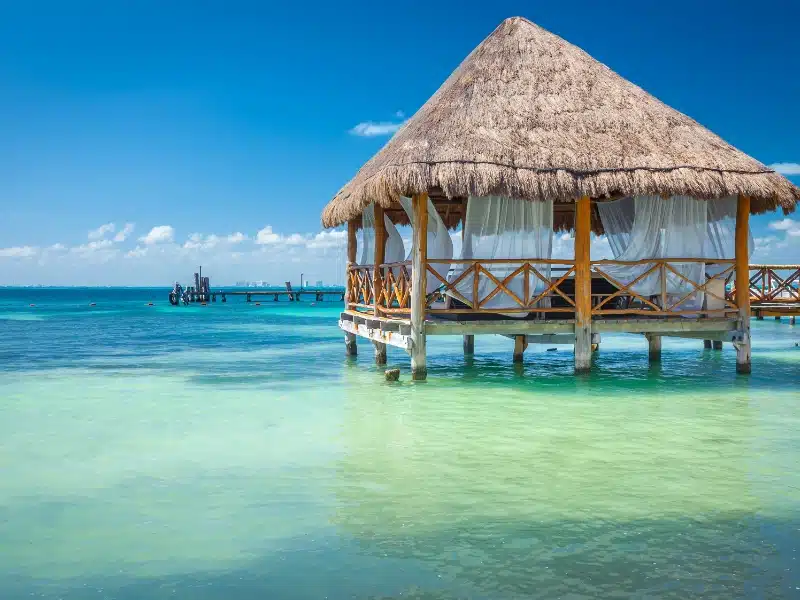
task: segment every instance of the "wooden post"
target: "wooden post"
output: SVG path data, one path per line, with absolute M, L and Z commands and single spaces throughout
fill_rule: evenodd
M 374 346 L 375 350 L 375 363 L 378 365 L 385 365 L 387 362 L 387 347 L 385 343 L 376 341 L 373 341 Z
M 781 317 L 779 316 L 775 316 L 775 320 L 778 321 L 782 320 L 781 319 Z
M 796 323 L 796 316 L 791 316 L 789 322 L 790 325 L 795 325 Z
M 514 338 L 515 343 L 514 346 L 513 363 L 522 363 L 523 361 L 524 352 L 528 345 L 527 340 L 525 335 L 516 335 Z
M 714 342 L 713 340 L 713 350 L 722 350 L 723 348 L 723 342 L 719 340 L 715 340 Z
M 589 372 L 591 361 L 591 284 L 590 261 L 591 207 L 589 196 L 584 196 L 577 200 L 575 207 L 576 212 L 575 219 L 575 313 L 575 346 L 574 367 L 576 373 Z
M 373 311 L 375 316 L 379 316 L 380 312 L 379 306 L 380 304 L 379 299 L 382 295 L 382 271 L 381 266 L 385 261 L 386 229 L 384 218 L 384 210 L 382 206 L 377 203 L 374 204 L 375 226 L 375 240 L 373 268 Z
M 428 213 L 427 208 L 428 194 L 415 194 L 412 199 L 413 216 L 412 255 L 411 320 L 411 337 L 412 341 L 411 358 L 412 380 L 425 380 L 427 376 L 426 357 L 426 338 L 424 329 L 425 321 L 427 270 L 427 227 Z
M 662 336 L 653 334 L 645 334 L 649 344 L 649 362 L 658 362 L 661 360 L 662 340 Z
M 462 256 L 472 256 L 472 252 L 464 253 L 467 206 L 468 206 L 468 198 L 462 199 Z M 474 335 L 463 335 L 463 351 L 465 356 L 470 356 L 474 354 Z
M 345 311 L 349 309 L 352 291 L 350 277 L 350 268 L 356 262 L 357 244 L 356 234 L 358 223 L 356 219 L 352 219 L 348 221 L 347 250 L 347 258 L 345 278 L 345 284 L 344 305 Z M 346 331 L 345 336 L 346 356 L 357 356 L 357 346 L 356 335 Z M 277 293 L 274 298 L 277 302 Z
M 712 341 L 708 339 L 705 339 L 704 342 L 704 349 L 712 349 Z
M 464 355 L 474 355 L 474 335 L 470 334 L 464 334 L 463 337 L 463 349 Z
M 746 196 L 738 196 L 737 213 L 735 228 L 735 271 L 736 301 L 739 308 L 739 328 L 741 332 L 741 338 L 736 345 L 737 351 L 737 373 L 747 374 L 751 372 L 750 310 L 749 277 L 748 235 L 749 231 L 750 198 Z

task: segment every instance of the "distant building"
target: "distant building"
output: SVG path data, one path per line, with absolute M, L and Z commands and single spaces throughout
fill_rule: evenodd
M 322 280 L 318 280 L 315 285 L 317 286 L 315 287 L 321 288 L 325 285 L 324 284 Z

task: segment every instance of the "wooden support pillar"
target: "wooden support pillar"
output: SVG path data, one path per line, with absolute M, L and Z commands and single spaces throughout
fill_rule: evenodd
M 795 325 L 796 323 L 796 316 L 791 316 L 789 322 L 790 325 Z
M 712 341 L 708 339 L 705 339 L 704 342 L 704 349 L 712 349 Z
M 357 356 L 357 343 L 356 341 L 357 337 L 354 333 L 345 332 L 345 351 L 346 356 Z
M 463 199 L 461 208 L 462 212 L 462 230 L 461 234 L 462 240 L 462 256 L 472 256 L 471 249 L 464 253 L 465 243 L 471 244 L 471 240 L 465 240 L 467 205 L 468 207 L 468 198 Z M 463 351 L 465 356 L 470 356 L 474 355 L 474 335 L 463 335 Z
M 474 354 L 474 335 L 463 335 L 463 349 L 464 355 L 470 356 Z
M 345 279 L 344 310 L 348 310 L 350 306 L 352 290 L 350 276 L 350 268 L 356 261 L 357 241 L 356 234 L 358 223 L 356 219 L 352 219 L 348 221 L 347 240 L 347 257 Z M 349 332 L 345 334 L 346 356 L 357 356 L 357 336 Z M 277 301 L 278 297 L 276 293 L 274 300 Z
M 591 284 L 590 261 L 591 207 L 590 199 L 587 195 L 577 200 L 575 207 L 575 303 L 575 347 L 574 367 L 576 373 L 589 372 L 591 361 Z
M 412 343 L 411 358 L 412 380 L 425 380 L 427 376 L 425 320 L 427 271 L 427 229 L 428 213 L 427 208 L 428 194 L 415 194 L 412 199 L 413 226 L 412 245 L 412 262 L 411 311 L 411 339 Z
M 645 336 L 648 341 L 648 354 L 649 362 L 660 362 L 662 350 L 662 336 L 655 334 L 645 334 Z
M 525 335 L 516 335 L 514 338 L 514 346 L 513 363 L 522 363 L 525 350 L 527 349 L 528 343 Z
M 781 317 L 779 316 L 775 316 L 775 320 L 778 321 L 782 320 L 781 319 Z
M 751 372 L 750 310 L 748 241 L 749 233 L 750 198 L 746 196 L 739 196 L 737 206 L 737 214 L 735 228 L 735 277 L 736 301 L 739 308 L 739 328 L 741 332 L 741 337 L 736 345 L 737 351 L 737 373 L 747 374 Z
M 716 341 L 713 341 L 713 350 L 718 350 L 718 351 L 723 349 L 723 345 L 722 341 L 718 340 L 714 340 Z
M 376 341 L 373 341 L 374 346 L 375 350 L 375 363 L 378 365 L 385 365 L 387 362 L 387 347 L 385 343 Z
M 380 310 L 380 300 L 383 288 L 382 283 L 382 273 L 381 266 L 385 261 L 386 230 L 383 207 L 377 203 L 374 204 L 375 227 L 375 241 L 373 266 L 373 312 L 375 316 L 379 316 Z

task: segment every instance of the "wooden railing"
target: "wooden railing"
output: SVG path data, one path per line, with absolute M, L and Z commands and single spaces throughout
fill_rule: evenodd
M 800 265 L 750 265 L 749 292 L 751 305 L 787 303 L 800 303 Z M 734 297 L 735 285 L 728 293 L 728 297 Z
M 730 316 L 738 311 L 733 288 L 735 261 L 698 258 L 671 258 L 634 261 L 599 260 L 591 262 L 592 282 L 592 315 L 598 317 L 618 315 L 675 316 L 681 315 Z M 549 259 L 428 259 L 427 273 L 439 283 L 436 288 L 427 290 L 426 311 L 431 314 L 575 313 L 574 261 Z M 381 264 L 380 286 L 375 291 L 373 281 L 375 270 L 373 265 L 352 265 L 348 268 L 347 308 L 374 311 L 387 316 L 407 317 L 410 313 L 412 281 L 410 261 Z M 800 265 L 752 265 L 751 269 L 750 294 L 752 303 L 800 302 Z M 719 272 L 699 284 L 681 272 L 681 265 L 694 264 L 716 265 Z M 613 276 L 609 265 L 642 266 L 643 270 L 627 285 Z M 637 284 L 649 277 L 659 277 L 660 289 L 654 296 L 636 293 Z M 703 306 L 686 308 L 685 303 L 698 293 L 706 294 Z M 681 282 L 685 290 L 679 294 L 669 293 L 667 281 Z M 501 307 L 486 306 L 499 295 L 506 300 Z M 550 265 L 550 278 L 542 273 L 540 265 Z
M 426 307 L 429 314 L 467 314 L 471 313 L 488 314 L 525 313 L 540 311 L 573 313 L 575 309 L 574 295 L 571 289 L 567 289 L 574 276 L 574 261 L 551 259 L 428 259 L 427 272 L 438 284 L 435 288 L 426 290 Z M 390 315 L 410 315 L 411 281 L 411 261 L 381 264 L 381 284 L 377 294 L 378 312 Z M 352 265 L 348 273 L 349 284 L 348 306 L 355 308 L 373 308 L 373 265 Z M 502 306 L 492 307 L 486 305 L 502 293 L 507 301 Z M 549 265 L 551 273 L 549 279 L 541 270 L 541 265 Z M 469 290 L 464 290 L 465 282 L 469 282 Z M 545 300 L 557 299 L 555 303 Z M 499 270 L 504 274 L 494 275 Z M 440 306 L 443 301 L 448 306 Z M 512 287 L 522 291 L 515 292 Z M 451 272 L 449 279 L 446 274 Z
M 346 299 L 346 304 L 349 309 L 374 309 L 374 304 L 373 275 L 374 269 L 373 265 L 350 265 L 347 272 Z
M 725 287 L 734 274 L 735 260 L 695 258 L 671 258 L 667 259 L 646 259 L 635 261 L 601 260 L 592 262 L 592 272 L 613 285 L 615 289 L 611 294 L 593 294 L 592 316 L 625 315 L 671 316 L 684 315 L 723 316 L 737 313 L 738 307 L 734 300 L 735 296 L 726 294 Z M 717 265 L 721 270 L 712 276 L 706 276 L 705 282 L 699 283 L 685 276 L 677 266 L 703 263 L 708 266 Z M 644 267 L 642 272 L 626 284 L 609 274 L 611 265 Z M 658 293 L 646 296 L 636 292 L 634 288 L 649 277 L 657 277 L 659 281 Z M 716 300 L 721 306 L 714 308 L 706 308 L 707 301 L 697 307 L 680 308 L 699 293 L 705 294 L 705 299 Z M 668 291 L 668 279 L 679 282 L 684 289 L 678 294 Z M 722 289 L 715 290 L 709 289 L 713 282 Z

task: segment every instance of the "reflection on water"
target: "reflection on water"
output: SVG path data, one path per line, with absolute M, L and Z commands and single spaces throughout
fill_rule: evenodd
M 0 348 L 0 598 L 88 598 L 395 598 L 798 597 L 797 551 L 800 540 L 800 419 L 797 415 L 800 328 L 754 321 L 754 376 L 735 377 L 735 352 L 705 352 L 698 340 L 665 341 L 662 365 L 649 366 L 644 339 L 623 336 L 604 339 L 591 376 L 573 377 L 571 348 L 530 347 L 524 365 L 512 365 L 509 340 L 477 337 L 475 358 L 462 357 L 460 339 L 430 339 L 429 382 L 419 386 L 408 381 L 408 357 L 390 348 L 389 363 L 403 369 L 403 382 L 387 384 L 364 342 L 357 360 L 345 359 L 334 306 L 282 305 L 260 310 L 236 302 L 201 310 L 143 306 L 151 291 L 127 299 L 107 290 L 85 293 L 109 314 L 94 314 L 53 293 L 35 298 L 37 320 L 29 319 L 28 297 L 0 295 L 0 310 L 7 333 Z

